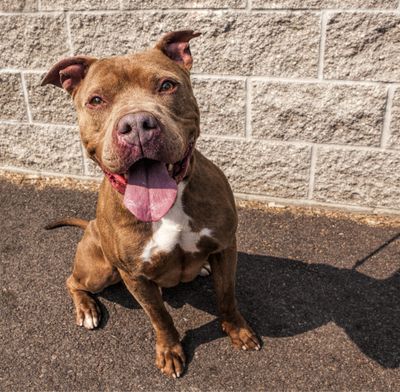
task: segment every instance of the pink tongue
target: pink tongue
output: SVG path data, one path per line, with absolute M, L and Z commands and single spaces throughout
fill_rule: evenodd
M 139 220 L 147 222 L 160 220 L 170 209 L 173 205 L 176 199 L 177 193 L 177 185 L 175 181 L 168 173 L 165 163 L 146 159 L 143 159 L 136 163 L 129 169 L 128 180 L 124 196 L 124 204 L 130 212 L 136 216 Z

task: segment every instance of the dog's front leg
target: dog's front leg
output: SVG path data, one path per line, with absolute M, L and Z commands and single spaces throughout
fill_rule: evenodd
M 235 282 L 237 258 L 237 254 L 236 243 L 229 248 L 215 254 L 210 255 L 209 259 L 216 293 L 218 309 L 220 315 L 222 330 L 227 333 L 231 340 L 233 345 L 237 348 L 245 350 L 259 350 L 261 346 L 257 337 L 238 310 L 235 295 Z
M 170 315 L 165 308 L 159 288 L 155 283 L 142 276 L 136 277 L 130 277 L 126 272 L 119 270 L 121 276 L 128 289 L 148 315 L 156 333 L 156 366 L 160 369 L 162 373 L 175 378 L 181 376 L 183 372 L 185 363 L 185 356 L 179 340 L 179 335 L 174 325 Z

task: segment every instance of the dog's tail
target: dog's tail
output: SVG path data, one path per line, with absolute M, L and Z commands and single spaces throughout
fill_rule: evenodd
M 66 226 L 75 226 L 85 230 L 88 224 L 90 222 L 79 218 L 66 218 L 61 220 L 49 223 L 44 227 L 46 230 L 50 230 L 56 228 Z

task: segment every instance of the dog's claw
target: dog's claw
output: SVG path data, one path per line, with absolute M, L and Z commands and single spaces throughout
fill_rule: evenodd
M 84 327 L 88 329 L 94 329 L 94 325 L 92 317 L 90 316 L 85 315 L 84 323 Z
M 181 377 L 185 364 L 185 356 L 181 345 L 182 344 L 178 343 L 170 347 L 166 347 L 162 345 L 157 345 L 156 352 L 156 364 L 162 373 L 166 375 L 175 379 Z
M 255 350 L 259 351 L 261 348 L 259 341 L 252 329 L 251 329 L 244 320 L 238 325 L 243 324 L 240 326 L 236 325 L 230 322 L 223 321 L 222 328 L 229 336 L 234 347 L 247 351 L 248 350 Z
M 76 322 L 78 326 L 83 326 L 87 329 L 91 330 L 99 326 L 100 319 L 100 311 L 94 299 L 87 297 L 77 306 L 76 311 L 77 313 Z

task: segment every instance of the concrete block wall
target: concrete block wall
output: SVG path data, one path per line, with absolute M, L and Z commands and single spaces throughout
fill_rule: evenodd
M 0 0 L 0 83 L 0 169 L 85 177 L 98 176 L 99 172 L 85 157 L 79 139 L 75 116 L 68 94 L 50 86 L 41 89 L 39 82 L 45 71 L 62 57 L 78 54 L 106 56 L 136 51 L 154 44 L 164 32 L 190 27 L 204 34 L 191 42 L 194 57 L 193 86 L 202 112 L 202 135 L 197 147 L 226 171 L 236 195 L 287 204 L 328 206 L 385 213 L 400 213 L 400 0 L 394 0 L 37 0 Z

